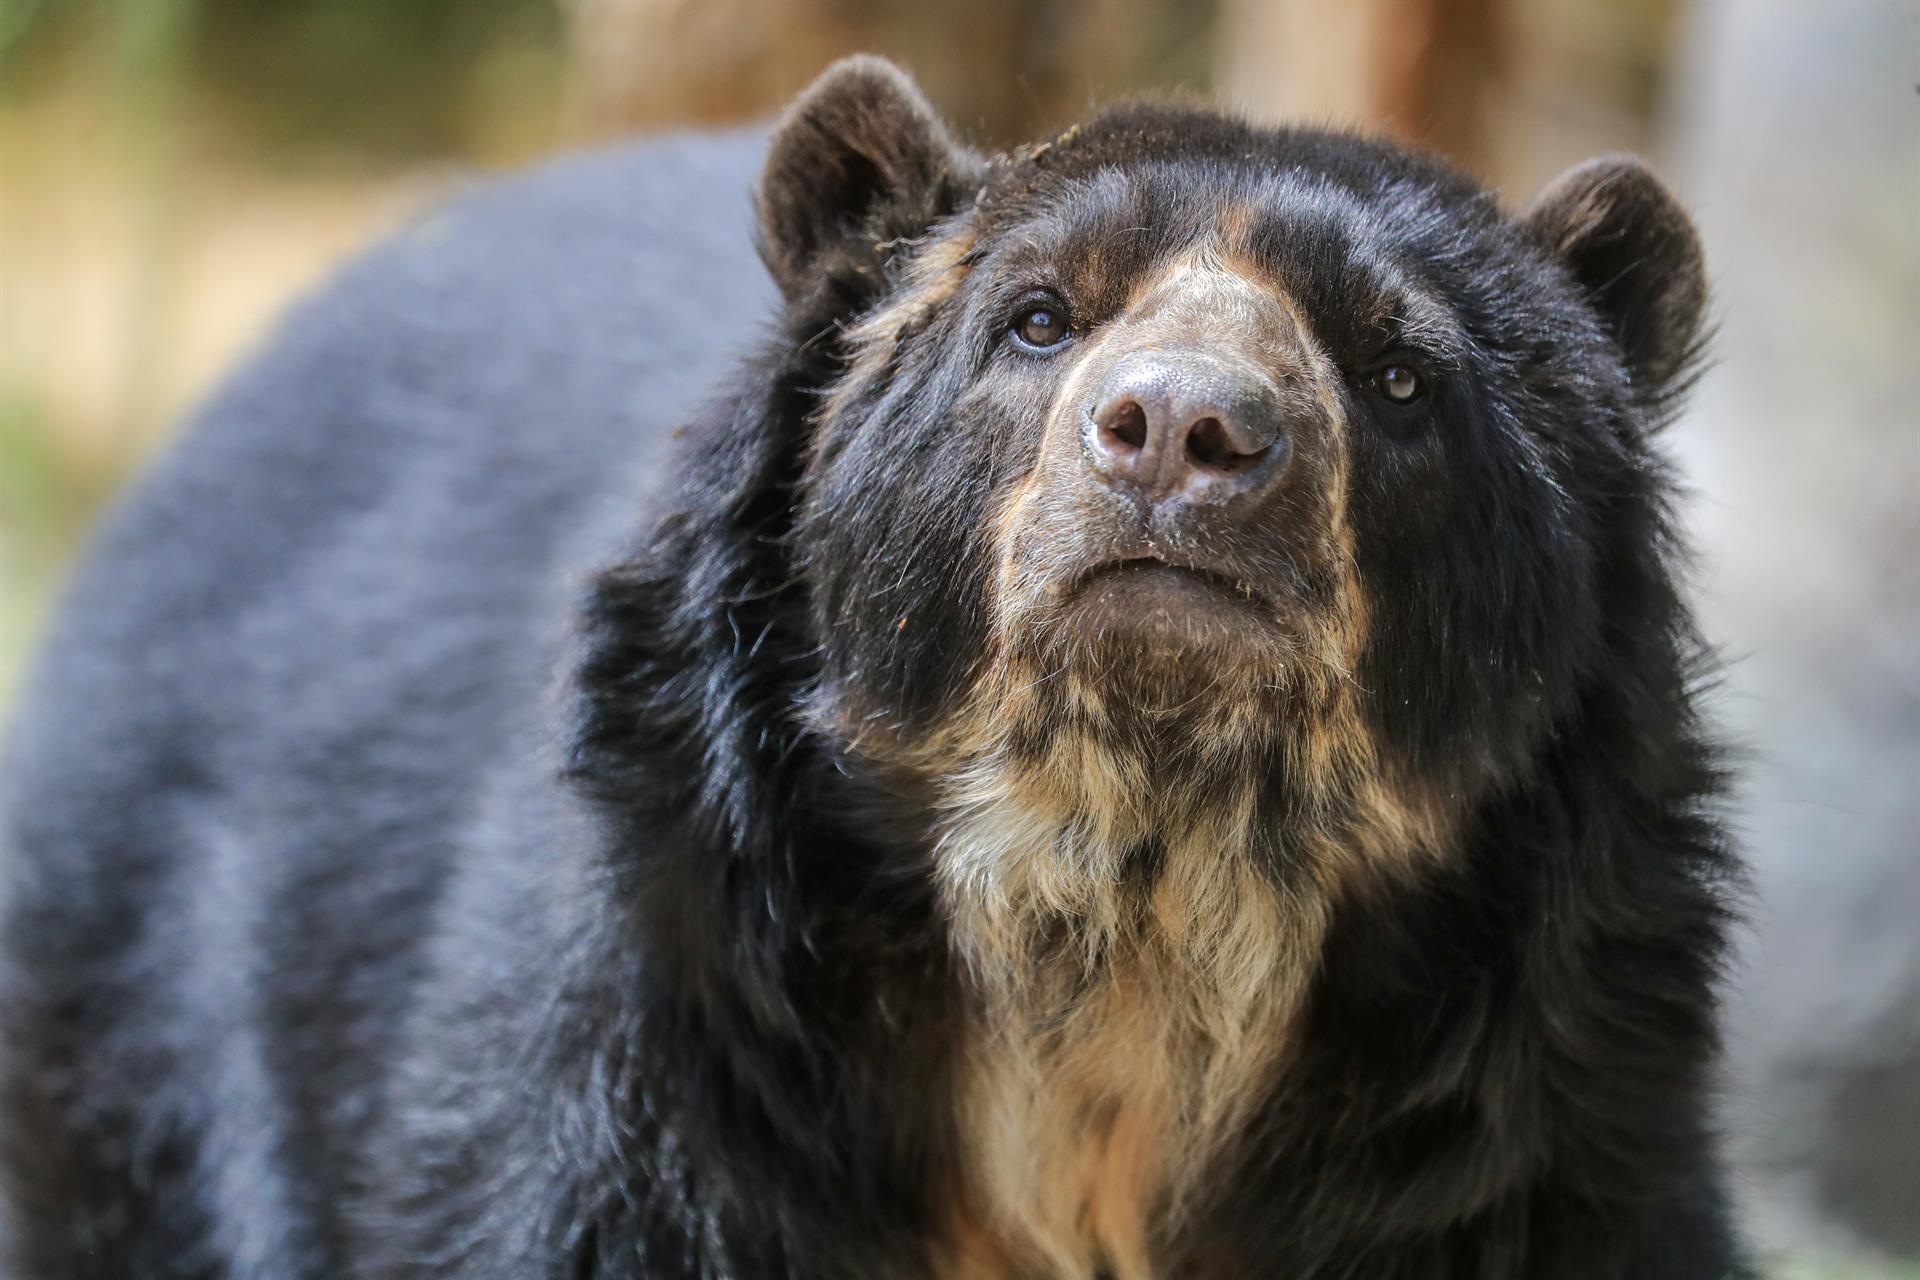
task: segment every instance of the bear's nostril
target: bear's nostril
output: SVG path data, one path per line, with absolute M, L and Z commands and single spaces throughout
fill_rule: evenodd
M 1110 440 L 1123 444 L 1133 450 L 1139 450 L 1145 447 L 1148 431 L 1146 412 L 1136 401 L 1128 400 L 1113 408 L 1106 416 L 1101 429 Z
M 1190 427 L 1185 442 L 1188 455 L 1197 464 L 1217 470 L 1230 471 L 1244 469 L 1258 459 L 1265 449 L 1245 453 L 1236 447 L 1226 427 L 1217 417 L 1207 417 L 1199 420 Z

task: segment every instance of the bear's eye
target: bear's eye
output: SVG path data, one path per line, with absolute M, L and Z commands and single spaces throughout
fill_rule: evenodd
M 1050 354 L 1065 345 L 1071 335 L 1070 319 L 1064 305 L 1056 299 L 1029 300 L 1016 312 L 1010 331 L 1017 344 L 1030 352 Z
M 1372 376 L 1372 385 L 1387 400 L 1397 405 L 1410 404 L 1423 396 L 1426 390 L 1425 381 L 1418 371 L 1406 364 L 1387 364 L 1376 370 Z

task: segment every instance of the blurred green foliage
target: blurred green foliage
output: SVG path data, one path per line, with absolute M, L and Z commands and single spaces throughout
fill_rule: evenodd
M 564 22 L 556 0 L 70 0 L 0 0 L 0 92 L 30 91 L 38 78 L 63 72 L 73 58 L 106 42 L 114 46 L 121 91 L 150 92 L 156 68 L 170 87 L 190 87 L 192 106 L 251 156 L 287 162 L 393 166 L 443 155 L 471 153 L 497 131 L 496 104 L 551 114 L 558 100 L 565 57 Z
M 97 371 L 120 389 L 118 423 L 107 441 L 76 442 L 40 401 L 32 369 L 0 357 L 0 707 L 4 707 L 64 569 L 97 510 L 142 457 L 154 430 L 154 386 L 176 322 L 179 212 L 184 169 L 211 159 L 233 162 L 251 172 L 381 173 L 453 161 L 512 159 L 551 146 L 562 96 L 566 34 L 557 0 L 0 0 L 0 112 L 77 91 L 112 124 L 103 141 L 121 225 L 131 238 L 134 269 L 125 289 L 124 329 L 132 335 L 123 366 Z
M 196 61 L 206 93 L 250 114 L 249 126 L 266 143 L 307 149 L 323 143 L 332 152 L 396 161 L 476 149 L 475 122 L 500 80 L 536 81 L 507 96 L 523 104 L 542 79 L 557 85 L 563 48 L 561 20 L 554 0 L 410 0 L 394 3 L 313 0 L 200 0 Z
M 0 573 L 0 708 L 4 708 L 48 609 L 53 592 L 87 525 L 124 478 L 124 466 L 93 460 L 82 461 L 56 447 L 57 439 L 31 404 L 7 396 L 0 387 Z

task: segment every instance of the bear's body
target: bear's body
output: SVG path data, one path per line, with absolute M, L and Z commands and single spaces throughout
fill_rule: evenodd
M 21 1275 L 227 1275 L 210 1261 L 232 1249 L 235 1275 L 342 1275 L 332 1218 L 366 1145 L 367 1095 L 394 1064 L 413 975 L 431 960 L 432 926 L 458 870 L 534 872 L 563 806 L 540 758 L 555 745 L 552 689 L 579 589 L 624 540 L 669 440 L 772 319 L 775 293 L 751 252 L 750 186 L 765 146 L 761 137 L 695 137 L 585 157 L 475 193 L 423 219 L 293 316 L 268 352 L 216 400 L 103 531 L 8 738 L 8 995 L 53 1018 L 13 1044 L 46 1060 L 108 1125 L 137 1110 L 176 1176 L 136 1196 L 121 1133 L 75 1143 L 63 1118 L 12 1074 L 4 1132 L 10 1183 L 60 1231 L 22 1230 L 15 1245 L 54 1251 Z M 138 1244 L 85 1270 L 68 1240 L 120 1239 L 115 1222 L 138 1202 Z
M 1689 349 L 1699 302 L 1604 269 L 1617 210 L 1590 180 L 1547 197 L 1528 238 L 1438 166 L 1335 135 L 1257 133 L 1204 114 L 1139 110 L 993 165 L 954 147 L 892 72 L 857 62 L 812 92 L 777 134 L 759 192 L 774 289 L 746 251 L 758 138 L 679 139 L 573 161 L 454 203 L 353 268 L 226 391 L 100 537 L 8 741 L 1 1240 L 19 1277 L 842 1277 L 1676 1280 L 1739 1275 L 1705 1113 L 1726 862 L 1707 806 L 1715 778 L 1686 701 L 1692 641 L 1668 580 L 1661 469 L 1642 441 Z M 1193 387 L 1147 367 L 1121 414 L 1058 438 L 1054 369 L 1107 382 L 1213 323 L 1202 381 L 1256 332 L 1259 369 L 1168 455 L 1129 452 L 1127 419 Z M 1432 447 L 1346 373 L 1340 315 L 1394 325 L 1452 434 Z M 1096 578 L 1083 631 L 1047 576 L 1072 542 L 1139 516 L 1149 565 Z M 994 273 L 1056 235 L 1042 302 Z M 1350 298 L 1314 291 L 1334 260 L 1370 282 Z M 1636 254 L 1672 227 L 1627 226 Z

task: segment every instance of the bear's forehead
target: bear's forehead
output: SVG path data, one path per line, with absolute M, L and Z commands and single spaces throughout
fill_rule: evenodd
M 1388 239 L 1389 224 L 1374 201 L 1307 169 L 1183 165 L 1178 161 L 1143 159 L 1127 165 L 1106 166 L 1083 175 L 1061 176 L 1017 205 L 989 215 L 991 239 L 1010 258 L 1025 252 L 1091 256 L 1121 251 L 1138 260 L 1178 252 L 1204 236 L 1250 250 L 1294 243 L 1308 256 L 1352 256 Z
M 1287 175 L 1327 192 L 1340 191 L 1371 204 L 1390 206 L 1401 200 L 1455 206 L 1465 213 L 1480 203 L 1484 194 L 1474 182 L 1439 159 L 1348 133 L 1304 127 L 1256 125 L 1213 109 L 1134 103 L 1114 107 L 1048 141 L 1017 150 L 993 162 L 987 201 L 1016 203 L 1059 196 L 1059 185 L 1107 172 L 1160 175 L 1172 182 L 1161 191 L 1194 202 L 1226 198 L 1249 185 Z
M 1442 162 L 1352 135 L 1308 128 L 1260 127 L 1212 110 L 1134 103 L 1115 108 L 1053 139 L 996 160 L 970 217 L 976 248 L 969 265 L 989 263 L 1005 274 L 1051 275 L 1101 309 L 1130 295 L 1142 280 L 1210 239 L 1314 310 L 1322 306 L 1344 319 L 1405 313 L 1412 299 L 1424 313 L 1447 309 L 1430 303 L 1474 301 L 1480 280 L 1514 254 L 1513 229 L 1486 192 Z

